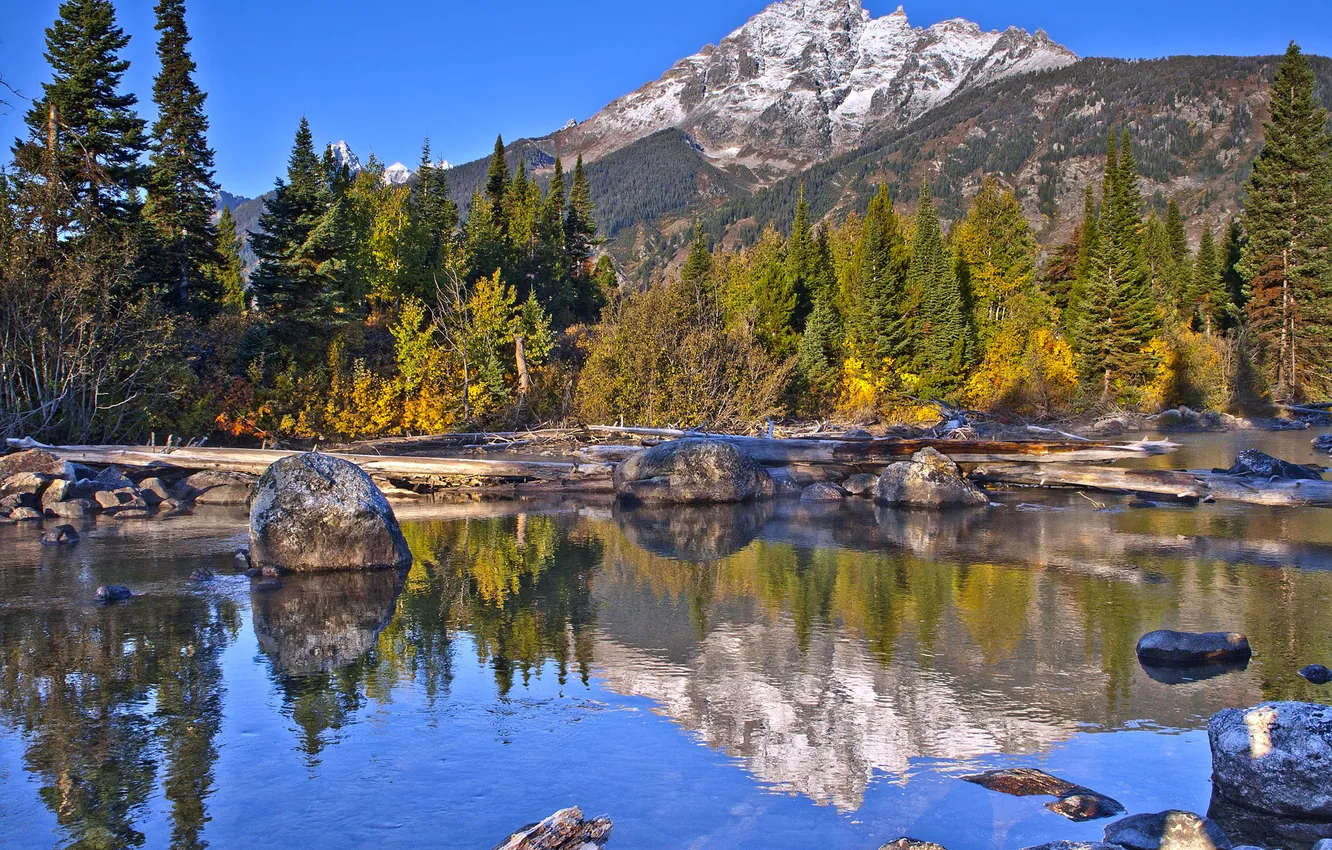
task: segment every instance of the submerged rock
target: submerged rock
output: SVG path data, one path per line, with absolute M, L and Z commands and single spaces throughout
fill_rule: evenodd
M 850 495 L 855 497 L 874 496 L 879 477 L 871 474 L 864 473 L 851 476 L 843 482 L 842 487 Z
M 801 501 L 808 503 L 834 503 L 843 501 L 847 494 L 840 486 L 826 482 L 820 482 L 809 485 L 801 492 Z
M 597 850 L 606 846 L 612 831 L 612 823 L 609 818 L 585 819 L 581 809 L 573 807 L 559 811 L 541 822 L 524 827 L 496 845 L 492 850 Z
M 53 529 L 46 531 L 41 540 L 41 544 L 45 546 L 62 546 L 75 544 L 79 541 L 80 536 L 76 529 L 69 525 L 61 525 Z
M 1246 710 L 1228 709 L 1213 716 L 1207 726 L 1213 761 L 1213 791 L 1225 800 L 1255 810 L 1295 820 L 1325 822 L 1328 837 L 1332 837 L 1332 706 L 1295 702 L 1267 702 Z
M 1234 466 L 1228 470 L 1218 470 L 1226 474 L 1239 476 L 1286 480 L 1322 480 L 1321 474 L 1304 467 L 1271 456 L 1257 450 L 1246 450 L 1238 455 Z
M 1213 662 L 1244 660 L 1251 658 L 1252 652 L 1247 637 L 1238 633 L 1191 633 L 1168 630 L 1160 630 L 1143 635 L 1137 646 L 1137 655 L 1142 662 L 1157 665 L 1197 665 Z
M 1133 850 L 1229 850 L 1232 846 L 1224 831 L 1213 821 L 1187 811 L 1171 810 L 1162 813 L 1132 815 L 1109 825 L 1105 830 L 1105 842 Z
M 207 583 L 212 581 L 216 578 L 212 571 L 206 568 L 201 568 L 192 572 L 189 578 L 192 582 L 199 583 Z
M 284 458 L 271 465 L 259 481 L 250 516 L 250 561 L 260 567 L 271 566 L 297 572 L 348 569 L 409 567 L 413 558 L 389 502 L 361 468 L 345 460 L 313 452 Z
M 904 837 L 882 845 L 878 850 L 946 850 L 941 845 L 908 837 Z
M 1315 664 L 1307 666 L 1299 671 L 1299 675 L 1313 684 L 1321 686 L 1332 683 L 1332 670 L 1322 665 Z
M 885 469 L 877 483 L 876 500 L 881 505 L 927 508 L 979 507 L 988 505 L 988 497 L 984 491 L 964 478 L 957 464 L 933 448 L 925 448 L 913 456 L 912 461 L 895 463 Z
M 622 500 L 650 503 L 735 503 L 770 498 L 775 494 L 775 484 L 762 465 L 729 443 L 716 440 L 689 438 L 670 442 L 636 453 L 616 467 L 613 478 L 616 495 Z
M 1312 445 L 1315 450 L 1323 452 L 1332 453 L 1332 434 L 1320 436 L 1312 441 Z
M 108 604 L 125 601 L 133 597 L 133 592 L 128 588 L 123 586 L 110 585 L 99 587 L 96 591 L 96 600 L 103 604 Z
M 1058 800 L 1045 804 L 1047 809 L 1076 822 L 1080 822 L 1114 816 L 1125 812 L 1124 806 L 1112 798 L 1036 769 L 1028 768 L 1012 768 L 988 771 L 981 774 L 963 777 L 964 781 L 980 785 L 990 790 L 1015 796 L 1055 796 Z
M 1086 842 L 1060 841 L 1032 847 L 1024 848 L 1024 850 L 1124 850 L 1123 846 L 1098 842 Z

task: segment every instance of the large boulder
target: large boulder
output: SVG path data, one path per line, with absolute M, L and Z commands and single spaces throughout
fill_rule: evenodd
M 1332 454 L 1332 434 L 1320 436 L 1312 441 L 1312 445 L 1315 450 Z
M 1154 665 L 1195 665 L 1215 662 L 1246 661 L 1253 655 L 1247 636 L 1237 633 L 1191 633 L 1168 630 L 1160 630 L 1143 635 L 1137 646 L 1137 655 L 1142 662 Z
M 1317 821 L 1327 824 L 1326 837 L 1332 837 L 1332 706 L 1295 702 L 1270 702 L 1244 710 L 1231 709 L 1218 712 L 1209 723 L 1208 730 L 1213 762 L 1213 785 L 1215 794 L 1230 802 L 1254 810 L 1301 821 Z
M 580 808 L 572 807 L 560 811 L 538 823 L 525 826 L 495 846 L 492 850 L 598 850 L 605 847 L 611 835 L 612 823 L 609 818 L 586 819 Z
M 1104 836 L 1107 843 L 1134 850 L 1231 850 L 1231 842 L 1220 827 L 1211 820 L 1186 811 L 1172 810 L 1158 813 L 1133 815 L 1115 822 L 1106 827 Z
M 914 455 L 911 461 L 895 463 L 886 468 L 878 480 L 876 500 L 881 505 L 924 508 L 979 507 L 987 505 L 989 500 L 985 492 L 964 478 L 958 465 L 937 450 L 928 447 Z
M 34 449 L 7 455 L 0 456 L 0 480 L 19 473 L 33 473 L 54 478 L 72 478 L 71 465 L 67 462 L 44 450 Z
M 19 472 L 5 478 L 0 483 L 0 496 L 23 495 L 31 496 L 38 501 L 48 485 L 52 480 L 51 476 L 38 473 L 26 472 Z
M 412 556 L 390 504 L 364 471 L 348 461 L 315 452 L 286 457 L 271 465 L 258 482 L 250 514 L 250 553 L 254 565 L 296 571 L 404 567 L 411 566 Z
M 772 478 L 760 464 L 728 442 L 706 439 L 691 438 L 673 441 L 636 453 L 615 468 L 614 485 L 617 496 L 623 500 L 648 503 L 705 504 L 737 503 L 773 497 L 776 489 Z

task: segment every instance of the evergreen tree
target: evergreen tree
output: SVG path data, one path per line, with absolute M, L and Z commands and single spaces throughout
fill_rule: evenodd
M 1187 307 L 1183 306 L 1191 287 L 1192 272 L 1184 217 L 1178 204 L 1172 199 L 1168 203 L 1164 227 L 1167 240 L 1169 262 L 1166 281 L 1171 304 L 1187 313 Z
M 505 197 L 509 188 L 510 176 L 505 154 L 504 143 L 501 135 L 497 137 L 487 173 L 486 196 L 490 206 L 492 218 L 501 235 L 507 234 L 507 224 L 504 217 L 505 209 Z
M 842 319 L 836 307 L 831 288 L 817 290 L 813 309 L 807 320 L 797 353 L 797 371 L 809 398 L 811 409 L 815 411 L 825 410 L 835 394 L 840 370 L 843 332 Z
M 557 302 L 566 310 L 571 300 L 564 267 L 565 249 L 563 223 L 567 192 L 567 187 L 561 158 L 557 157 L 547 191 L 538 211 L 536 228 L 537 250 L 535 284 L 542 302 L 553 309 Z
M 203 110 L 205 95 L 194 82 L 195 65 L 188 50 L 190 38 L 186 25 L 184 0 L 161 0 L 156 7 L 158 41 L 157 54 L 162 67 L 153 85 L 153 99 L 159 114 L 153 126 L 145 218 L 151 230 L 150 274 L 157 289 L 179 310 L 189 309 L 201 316 L 216 308 L 221 297 L 220 286 L 204 272 L 216 262 L 218 233 L 211 222 L 218 188 L 214 178 L 214 154 L 205 140 L 209 122 Z
M 1253 166 L 1243 218 L 1246 239 L 1239 270 L 1249 282 L 1248 320 L 1255 338 L 1258 360 L 1280 401 L 1332 393 L 1332 376 L 1327 365 L 1332 357 L 1332 216 L 1332 145 L 1326 131 L 1327 113 L 1315 100 L 1315 78 L 1299 47 L 1292 42 L 1272 84 L 1271 118 L 1264 126 L 1264 146 Z
M 408 221 L 404 252 L 403 283 L 405 292 L 429 304 L 435 301 L 436 286 L 452 257 L 459 217 L 458 210 L 451 196 L 446 171 L 436 167 L 432 161 L 429 139 L 423 142 L 421 162 L 408 198 L 407 209 Z
M 966 300 L 957 276 L 955 259 L 945 243 L 929 185 L 923 183 L 916 219 L 911 262 L 907 275 L 907 288 L 920 296 L 916 366 L 927 386 L 948 390 L 956 387 L 961 381 L 963 368 L 968 364 L 974 352 Z
M 473 281 L 502 272 L 508 258 L 507 247 L 496 220 L 493 207 L 481 193 L 474 193 L 471 200 L 470 211 L 463 229 L 463 238 L 468 265 L 468 277 Z
M 747 315 L 751 319 L 756 337 L 766 350 L 780 358 L 785 358 L 795 353 L 798 343 L 794 322 L 797 298 L 794 282 L 790 277 L 786 261 L 784 240 L 770 224 L 750 253 L 746 292 L 732 294 L 731 303 L 732 312 L 738 315 Z
M 1221 272 L 1221 260 L 1211 227 L 1204 227 L 1187 301 L 1191 317 L 1195 319 L 1203 331 L 1210 336 L 1213 332 L 1224 328 L 1229 305 Z
M 1227 321 L 1227 328 L 1233 328 L 1239 320 L 1247 302 L 1248 294 L 1248 285 L 1238 270 L 1243 254 L 1244 235 L 1240 220 L 1236 218 L 1231 220 L 1225 231 L 1219 253 L 1220 271 L 1227 300 L 1231 307 L 1232 312 Z
M 713 260 L 701 222 L 696 221 L 690 251 L 681 271 L 681 279 L 687 290 L 694 293 L 696 302 L 701 310 L 705 300 L 709 301 L 715 297 L 715 281 Z
M 600 290 L 592 283 L 590 262 L 596 242 L 597 227 L 590 183 L 585 172 L 582 154 L 577 158 L 573 174 L 568 205 L 564 223 L 566 263 L 574 297 L 570 318 L 579 321 L 595 318 L 604 302 Z
M 966 217 L 958 226 L 954 240 L 966 279 L 964 289 L 975 303 L 971 320 L 980 346 L 987 346 L 993 334 L 1009 317 L 1014 300 L 1028 293 L 1035 279 L 1037 247 L 1017 197 L 992 178 L 986 178 Z
M 1093 278 L 1096 257 L 1100 250 L 1100 228 L 1093 184 L 1089 182 L 1085 190 L 1083 218 L 1079 230 L 1074 279 L 1069 295 L 1067 308 L 1063 315 L 1063 327 L 1075 352 L 1081 353 L 1085 334 L 1088 329 L 1088 296 L 1094 287 Z
M 218 240 L 215 265 L 208 276 L 217 283 L 221 304 L 225 309 L 237 313 L 243 312 L 248 309 L 243 262 L 241 252 L 243 246 L 230 206 L 225 206 L 217 223 Z
M 905 289 L 907 248 L 900 221 L 885 185 L 881 185 L 866 213 L 861 245 L 861 273 L 852 295 L 852 307 L 847 323 L 862 356 L 881 362 L 891 359 L 904 366 L 912 354 L 911 309 Z
M 809 215 L 809 207 L 802 182 L 799 190 L 796 211 L 787 245 L 787 259 L 788 273 L 796 292 L 797 302 L 794 317 L 794 323 L 797 329 L 802 329 L 813 305 L 814 277 L 817 272 L 817 248 Z
M 303 346 L 309 334 L 327 335 L 340 302 L 344 257 L 339 255 L 342 247 L 341 218 L 326 180 L 325 169 L 314 151 L 308 121 L 302 118 L 288 163 L 287 180 L 277 179 L 273 198 L 268 201 L 257 232 L 251 233 L 251 243 L 259 262 L 250 283 L 260 311 L 272 323 L 279 342 L 293 355 L 298 350 L 311 354 Z
M 53 148 L 54 160 L 44 178 L 60 183 L 70 196 L 77 218 L 68 224 L 72 230 L 86 232 L 98 224 L 119 231 L 134 225 L 140 209 L 139 189 L 144 183 L 144 170 L 138 158 L 147 148 L 143 120 L 135 113 L 136 95 L 120 92 L 122 78 L 130 63 L 120 57 L 130 39 L 117 24 L 112 0 L 66 0 L 60 4 L 57 20 L 46 31 L 46 58 L 54 73 L 52 81 L 43 85 L 43 96 L 36 101 L 24 119 L 31 132 L 30 146 Z M 24 143 L 18 143 L 15 152 L 18 159 Z

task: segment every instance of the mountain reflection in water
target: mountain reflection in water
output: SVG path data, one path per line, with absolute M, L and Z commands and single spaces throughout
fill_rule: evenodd
M 166 810 L 172 847 L 229 846 L 227 825 L 209 821 L 219 750 L 240 743 L 227 728 L 224 653 L 252 641 L 304 768 L 315 771 L 370 716 L 378 718 L 379 744 L 407 760 L 432 757 L 410 738 L 406 703 L 446 730 L 460 711 L 544 712 L 525 697 L 543 677 L 553 678 L 559 697 L 643 699 L 704 745 L 732 756 L 760 784 L 850 813 L 861 809 L 879 776 L 907 783 L 928 759 L 949 773 L 992 757 L 1044 753 L 1088 730 L 1199 730 L 1214 711 L 1267 699 L 1326 700 L 1329 696 L 1296 676 L 1303 664 L 1332 658 L 1332 538 L 1316 512 L 1228 508 L 1094 511 L 1080 498 L 1055 494 L 1032 506 L 1007 493 L 998 508 L 944 514 L 890 511 L 857 501 L 833 508 L 795 504 L 659 510 L 584 506 L 529 513 L 514 505 L 474 505 L 450 518 L 403 523 L 417 561 L 410 571 L 287 577 L 280 592 L 253 595 L 241 576 L 195 588 L 184 577 L 203 564 L 225 573 L 227 542 L 215 534 L 208 552 L 156 540 L 151 557 L 125 539 L 92 535 L 73 551 L 51 553 L 0 530 L 13 555 L 0 566 L 0 745 L 12 729 L 22 737 L 23 769 L 65 843 L 90 847 L 141 847 L 147 807 Z M 1259 651 L 1250 667 L 1200 681 L 1143 671 L 1133 653 L 1139 635 L 1159 627 L 1244 630 Z M 89 606 L 90 588 L 128 570 L 151 590 L 123 606 Z M 477 754 L 469 764 L 479 778 L 498 765 Z M 355 807 L 363 790 L 349 783 L 340 804 Z

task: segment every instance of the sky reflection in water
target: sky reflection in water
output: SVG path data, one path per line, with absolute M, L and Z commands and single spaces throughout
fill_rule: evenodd
M 447 518 L 406 523 L 417 562 L 411 571 L 290 578 L 279 593 L 251 597 L 248 580 L 231 574 L 228 555 L 243 538 L 243 516 L 217 513 L 133 529 L 104 522 L 71 551 L 41 550 L 32 529 L 0 528 L 0 843 L 7 847 L 432 847 L 487 848 L 516 826 L 573 803 L 616 820 L 612 848 L 872 847 L 906 833 L 961 850 L 1099 837 L 1103 823 L 1076 825 L 1042 809 L 1040 800 L 1002 797 L 955 778 L 974 769 L 1030 763 L 1120 799 L 1133 813 L 1175 807 L 1205 811 L 1210 790 L 1205 721 L 1216 710 L 1272 698 L 1329 699 L 1294 673 L 1306 663 L 1332 661 L 1332 529 L 1320 512 L 1219 507 L 1097 511 L 1077 496 L 1011 493 L 992 510 L 948 515 L 896 513 L 861 504 L 822 509 L 790 505 L 662 512 L 581 505 L 520 514 L 513 504 L 446 509 Z M 1137 664 L 1132 648 L 1143 631 L 1163 627 L 1245 630 L 1258 652 L 1249 669 L 1182 685 L 1157 681 Z M 95 586 L 128 583 L 143 597 L 111 609 L 88 604 Z M 204 590 L 187 581 L 200 565 L 222 577 Z

